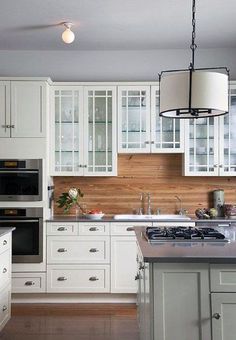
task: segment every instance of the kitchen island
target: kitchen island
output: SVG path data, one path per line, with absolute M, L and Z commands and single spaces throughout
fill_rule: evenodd
M 235 340 L 236 328 L 236 243 L 235 238 L 236 228 L 225 228 L 225 233 L 230 242 L 191 242 L 187 241 L 159 242 L 151 245 L 144 236 L 145 228 L 135 228 L 135 232 L 139 249 L 138 264 L 139 268 L 137 277 L 139 284 L 139 290 L 138 299 L 141 340 Z

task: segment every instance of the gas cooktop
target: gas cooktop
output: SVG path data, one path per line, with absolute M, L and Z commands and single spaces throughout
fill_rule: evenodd
M 179 227 L 147 227 L 146 230 L 145 236 L 150 243 L 153 243 L 167 241 L 176 242 L 174 241 L 205 242 L 213 241 L 216 242 L 228 242 L 229 240 L 225 238 L 225 236 L 217 230 L 213 228 L 209 228 L 207 227 L 203 228 L 189 227 L 177 226 Z

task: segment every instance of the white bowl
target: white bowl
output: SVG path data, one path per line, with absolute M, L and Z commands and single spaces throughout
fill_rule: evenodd
M 87 214 L 84 216 L 88 219 L 93 220 L 101 219 L 104 215 L 104 213 L 99 213 L 101 214 Z

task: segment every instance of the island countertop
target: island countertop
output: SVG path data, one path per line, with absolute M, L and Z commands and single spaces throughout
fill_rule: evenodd
M 137 240 L 137 242 L 143 256 L 144 262 L 174 263 L 178 262 L 206 263 L 236 263 L 236 227 L 231 227 L 221 228 L 221 230 L 229 240 L 229 242 L 191 242 L 185 241 L 165 242 L 165 241 L 153 244 L 149 243 L 144 236 L 145 228 L 134 228 Z
M 0 226 L 0 237 L 11 232 L 15 230 L 15 227 L 8 227 L 4 228 L 6 227 L 2 228 Z

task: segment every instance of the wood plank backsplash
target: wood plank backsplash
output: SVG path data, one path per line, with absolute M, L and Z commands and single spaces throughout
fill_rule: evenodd
M 225 193 L 225 201 L 228 203 L 236 203 L 236 177 L 188 177 L 182 176 L 182 155 L 178 154 L 137 154 L 133 155 L 118 155 L 118 177 L 54 177 L 55 193 L 55 199 L 58 199 L 60 193 L 65 192 L 71 187 L 79 187 L 84 192 L 84 196 L 81 202 L 87 205 L 87 209 L 98 208 L 107 214 L 130 213 L 141 206 L 140 197 L 141 192 L 151 192 L 151 204 L 154 214 L 157 208 L 161 209 L 161 213 L 173 213 L 180 207 L 175 197 L 177 194 L 182 200 L 183 204 L 183 208 L 187 209 L 190 215 L 194 215 L 196 208 L 201 207 L 212 207 L 212 202 L 213 198 L 212 191 L 216 189 L 224 189 Z M 63 209 L 59 209 L 55 203 L 54 214 L 63 214 Z M 75 214 L 72 208 L 69 214 Z

